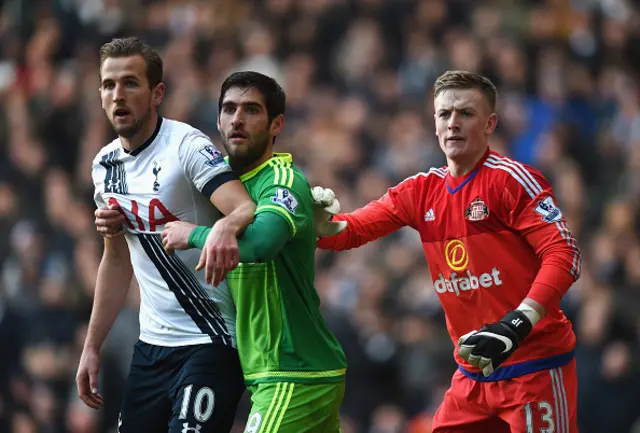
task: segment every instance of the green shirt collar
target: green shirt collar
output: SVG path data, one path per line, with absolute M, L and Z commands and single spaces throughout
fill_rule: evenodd
M 257 167 L 248 172 L 241 175 L 240 179 L 243 183 L 256 175 L 263 169 L 270 164 L 275 161 L 281 161 L 287 163 L 292 163 L 292 155 L 288 153 L 278 153 L 274 152 L 272 157 Z M 224 158 L 228 164 L 228 156 Z

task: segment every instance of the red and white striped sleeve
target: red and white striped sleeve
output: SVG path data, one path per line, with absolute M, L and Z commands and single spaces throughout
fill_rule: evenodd
M 528 296 L 547 308 L 557 308 L 562 297 L 573 283 L 580 276 L 581 264 L 581 254 L 574 237 L 568 227 L 567 222 L 556 202 L 552 188 L 543 175 L 531 167 L 508 158 L 492 154 L 486 160 L 485 165 L 508 173 L 503 190 L 503 200 L 507 208 L 507 223 L 524 237 L 540 259 L 541 265 L 537 275 L 530 289 Z

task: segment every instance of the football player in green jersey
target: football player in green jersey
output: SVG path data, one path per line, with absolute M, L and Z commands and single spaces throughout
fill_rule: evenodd
M 314 203 L 309 185 L 304 175 L 293 163 L 291 154 L 273 153 L 273 144 L 284 125 L 285 93 L 274 79 L 255 72 L 239 72 L 231 75 L 223 82 L 219 103 L 218 126 L 230 165 L 239 175 L 253 200 L 257 203 L 254 222 L 248 226 L 239 241 L 241 264 L 226 277 L 237 309 L 236 329 L 238 349 L 245 380 L 252 397 L 252 407 L 245 433 L 267 433 L 340 432 L 339 408 L 343 398 L 345 383 L 346 359 L 340 344 L 328 328 L 320 312 L 320 300 L 314 286 L 315 270 L 316 231 L 314 223 Z M 185 222 L 173 222 L 166 225 L 163 234 L 163 243 L 168 250 L 194 248 L 203 249 L 198 269 L 205 268 L 208 282 L 213 272 L 213 258 L 206 244 L 211 227 L 198 227 Z

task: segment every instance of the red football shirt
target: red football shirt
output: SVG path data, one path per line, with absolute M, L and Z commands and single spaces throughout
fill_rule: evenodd
M 575 336 L 567 319 L 559 307 L 560 299 L 579 276 L 581 261 L 580 252 L 561 212 L 555 203 L 552 189 L 540 172 L 490 150 L 467 176 L 452 178 L 446 167 L 432 169 L 427 173 L 420 173 L 389 189 L 384 196 L 351 213 L 338 215 L 334 219 L 349 221 L 346 230 L 339 235 L 321 239 L 317 246 L 322 249 L 343 250 L 353 248 L 388 234 L 404 226 L 410 226 L 419 233 L 432 279 L 445 313 L 448 331 L 456 348 L 454 357 L 460 366 L 472 372 L 479 371 L 456 355 L 459 337 L 488 323 L 498 321 L 509 311 L 517 308 L 527 296 L 545 306 L 546 315 L 503 366 L 540 361 L 571 352 L 575 345 Z

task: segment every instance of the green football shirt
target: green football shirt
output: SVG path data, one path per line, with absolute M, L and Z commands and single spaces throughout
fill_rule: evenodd
M 246 383 L 249 385 L 268 382 L 290 382 L 309 383 L 336 382 L 344 380 L 347 363 L 345 355 L 337 339 L 328 328 L 320 310 L 320 299 L 314 287 L 316 238 L 314 223 L 314 205 L 309 185 L 304 175 L 293 165 L 291 154 L 277 154 L 255 169 L 240 177 L 251 197 L 257 204 L 256 214 L 263 212 L 271 212 L 285 219 L 289 227 L 289 239 L 273 260 L 257 263 L 242 263 L 233 271 L 226 278 L 237 309 L 236 330 L 238 349 Z

